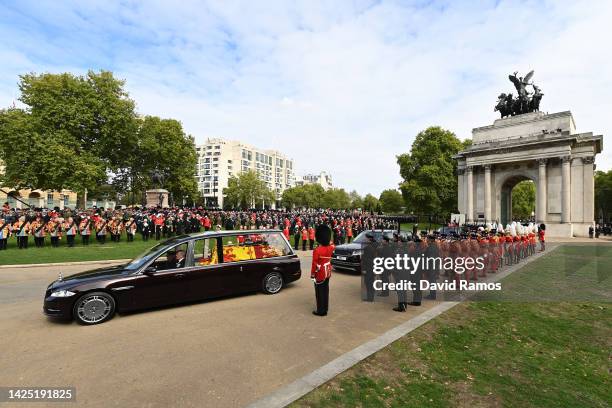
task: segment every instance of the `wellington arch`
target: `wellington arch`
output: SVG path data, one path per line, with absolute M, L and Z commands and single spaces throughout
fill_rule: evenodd
M 511 207 L 511 194 L 513 186 L 524 180 L 533 180 L 536 188 L 536 200 L 535 217 L 537 222 L 546 224 L 547 235 L 560 237 L 587 236 L 589 227 L 594 225 L 594 182 L 595 156 L 602 151 L 603 136 L 591 133 L 578 133 L 571 112 L 567 111 L 549 114 L 535 111 L 495 120 L 493 125 L 475 128 L 472 132 L 472 146 L 454 156 L 458 163 L 458 209 L 465 217 L 467 223 L 501 222 L 505 224 L 512 220 Z

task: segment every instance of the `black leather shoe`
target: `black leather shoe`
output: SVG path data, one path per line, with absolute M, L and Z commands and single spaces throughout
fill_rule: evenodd
M 400 312 L 406 312 L 406 308 L 403 306 L 399 306 L 399 305 L 395 307 L 394 306 L 393 311 Z
M 317 316 L 321 316 L 322 317 L 327 315 L 327 313 L 323 314 L 321 314 L 315 311 L 313 311 L 312 314 Z
M 408 303 L 412 306 L 421 306 L 421 302 L 413 302 L 415 301 Z

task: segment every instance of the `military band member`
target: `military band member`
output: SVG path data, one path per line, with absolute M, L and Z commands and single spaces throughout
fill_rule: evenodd
M 105 219 L 101 218 L 95 223 L 96 233 L 96 238 L 99 244 L 105 244 L 106 240 L 107 230 L 107 222 Z
M 127 241 L 129 242 L 133 242 L 137 227 L 136 223 L 133 217 L 130 217 L 127 222 L 126 221 L 125 227 L 127 234 Z
M 91 221 L 89 217 L 90 216 L 85 216 L 81 221 L 79 224 L 79 233 L 81 234 L 82 240 L 82 244 L 85 245 L 89 245 L 89 240 L 91 232 Z
M 68 247 L 74 247 L 75 235 L 76 237 L 77 231 L 76 221 L 70 216 L 64 221 L 62 228 L 66 233 L 67 243 Z
M 319 225 L 316 230 L 315 237 L 319 246 L 313 250 L 313 256 L 311 270 L 311 277 L 314 281 L 317 309 L 312 314 L 319 316 L 326 316 L 328 312 L 329 298 L 329 281 L 331 277 L 332 266 L 331 265 L 331 259 L 335 246 L 330 244 L 331 236 L 331 230 L 325 225 Z
M 47 225 L 47 230 L 49 234 L 52 247 L 59 247 L 59 241 L 61 238 L 61 224 L 57 216 L 51 219 Z
M 39 248 L 44 247 L 44 242 L 46 234 L 46 222 L 39 215 L 31 225 L 31 232 L 34 238 L 35 246 Z
M 5 250 L 7 247 L 8 238 L 10 237 L 12 230 L 12 226 L 8 219 L 4 218 L 0 218 L 0 250 Z
M 21 216 L 18 220 L 13 226 L 13 230 L 17 238 L 18 248 L 21 249 L 27 249 L 28 245 L 30 229 L 30 222 L 26 220 L 26 216 Z
M 124 226 L 122 221 L 119 217 L 115 217 L 115 218 L 111 220 L 109 227 L 111 235 L 111 240 L 114 242 L 120 242 L 123 229 Z

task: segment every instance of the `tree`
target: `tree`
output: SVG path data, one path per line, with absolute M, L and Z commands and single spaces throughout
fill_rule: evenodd
M 417 213 L 431 214 L 436 213 L 452 213 L 457 207 L 457 179 L 455 174 L 456 162 L 452 157 L 472 142 L 462 142 L 451 132 L 436 126 L 428 128 L 418 134 L 413 143 L 410 152 L 397 156 L 397 162 L 400 167 L 400 174 L 403 179 L 400 187 L 407 209 Z
M 228 187 L 223 190 L 225 206 L 231 208 L 239 208 L 244 209 L 258 207 L 262 207 L 270 204 L 275 201 L 275 194 L 267 187 L 265 182 L 261 180 L 255 171 L 250 170 L 246 172 L 241 173 L 237 176 L 231 177 L 228 181 Z
M 612 170 L 607 171 L 609 172 L 597 171 L 596 170 L 594 183 L 595 185 L 595 217 L 598 222 L 609 222 L 612 216 Z
M 326 193 L 322 186 L 316 183 L 312 183 L 294 187 L 284 190 L 281 200 L 282 205 L 287 208 L 300 207 L 317 208 L 321 208 L 324 206 L 323 201 Z
M 111 172 L 118 172 L 131 161 L 136 150 L 136 133 L 134 103 L 123 89 L 124 83 L 114 78 L 112 73 L 104 71 L 97 73 L 90 71 L 84 76 L 76 76 L 68 73 L 60 74 L 28 74 L 20 76 L 20 101 L 26 105 L 25 109 L 9 109 L 0 111 L 0 157 L 6 164 L 4 183 L 16 187 L 51 189 L 59 190 L 63 188 L 81 191 L 106 183 Z
M 379 205 L 379 200 L 371 194 L 367 194 L 364 198 L 363 202 L 363 206 L 364 210 L 372 212 L 377 210 L 377 209 Z
M 351 205 L 351 200 L 348 193 L 344 189 L 338 188 L 332 188 L 324 191 L 322 203 L 322 207 L 326 208 L 337 209 L 349 209 Z
M 535 209 L 535 201 L 536 195 L 535 186 L 533 182 L 529 180 L 525 180 L 516 184 L 512 191 L 512 215 L 513 219 L 528 220 Z
M 397 213 L 401 212 L 404 202 L 401 193 L 396 190 L 392 189 L 388 189 L 383 191 L 380 196 L 379 200 L 381 208 L 384 213 Z
M 162 119 L 151 115 L 138 120 L 138 154 L 126 169 L 125 175 L 131 189 L 142 191 L 154 187 L 150 176 L 153 171 L 160 171 L 165 178 L 163 187 L 172 193 L 175 199 L 180 200 L 188 197 L 192 200 L 196 200 L 198 193 L 195 172 L 197 161 L 194 139 L 183 131 L 181 123 L 173 119 Z
M 356 209 L 363 208 L 363 198 L 357 193 L 358 192 L 354 190 L 349 193 L 349 197 L 351 201 L 350 206 L 352 209 Z

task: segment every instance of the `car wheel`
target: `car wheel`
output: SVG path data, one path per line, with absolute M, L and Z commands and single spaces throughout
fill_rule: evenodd
M 277 272 L 273 272 L 266 275 L 263 280 L 263 289 L 264 293 L 269 294 L 273 294 L 277 293 L 282 289 L 283 285 L 283 278 L 281 274 Z
M 104 292 L 91 292 L 80 297 L 75 303 L 73 310 L 73 315 L 76 321 L 81 324 L 88 325 L 98 324 L 110 319 L 114 316 L 116 306 L 114 298 L 110 295 Z

